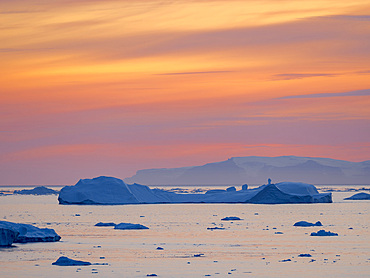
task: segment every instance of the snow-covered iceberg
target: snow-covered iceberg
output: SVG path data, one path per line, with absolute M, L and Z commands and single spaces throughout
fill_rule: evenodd
M 17 235 L 14 239 L 12 243 L 42 242 L 53 242 L 58 241 L 62 238 L 52 229 L 46 228 L 38 228 L 32 225 L 26 224 L 16 223 L 5 221 L 0 221 L 0 229 L 9 230 L 13 231 Z
M 48 188 L 44 186 L 39 186 L 32 189 L 16 190 L 15 189 L 14 194 L 25 195 L 47 195 L 58 194 L 58 191 L 56 191 L 52 189 Z
M 209 191 L 204 194 L 195 194 L 197 193 L 179 194 L 159 189 L 150 189 L 148 186 L 136 184 L 129 185 L 119 179 L 112 177 L 101 177 L 80 180 L 75 186 L 66 186 L 60 191 L 58 199 L 60 204 L 86 204 L 109 205 L 138 204 L 175 203 L 243 203 L 266 204 L 305 203 L 332 203 L 332 193 L 319 193 L 314 185 L 298 182 L 285 182 L 263 185 L 254 189 L 215 191 Z
M 350 197 L 343 199 L 346 200 L 370 200 L 370 194 L 366 193 L 359 193 L 355 194 Z

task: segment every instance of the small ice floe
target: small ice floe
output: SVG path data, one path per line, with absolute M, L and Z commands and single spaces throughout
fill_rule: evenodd
M 58 241 L 62 238 L 52 229 L 46 228 L 38 228 L 32 225 L 26 224 L 16 223 L 5 221 L 0 221 L 0 230 L 3 231 L 0 235 L 0 241 L 6 243 L 5 246 L 9 246 L 13 243 L 41 242 L 53 242 Z M 13 242 L 9 244 L 9 240 L 14 237 Z M 14 232 L 9 232 L 9 230 Z
M 218 227 L 208 227 L 207 230 L 223 230 L 226 228 Z
M 359 193 L 355 194 L 353 196 L 343 199 L 346 200 L 370 200 L 370 194 L 366 193 Z
M 114 228 L 115 229 L 125 230 L 142 229 L 149 229 L 149 228 L 145 226 L 140 224 L 126 223 L 119 223 L 121 224 L 117 224 Z
M 313 223 L 305 221 L 298 221 L 300 222 L 296 222 L 293 226 L 304 227 L 321 226 L 323 226 L 321 222 L 319 221 L 318 221 L 315 223 Z
M 164 248 L 162 247 L 157 247 L 156 250 L 164 250 Z
M 298 257 L 312 257 L 312 255 L 307 253 L 308 254 L 301 253 L 303 254 L 299 254 Z
M 148 274 L 145 276 L 150 277 L 155 277 L 159 275 L 152 273 L 154 274 Z
M 328 231 L 322 230 L 317 231 L 319 232 L 313 232 L 309 235 L 312 236 L 339 236 L 337 235 L 339 234 Z
M 292 260 L 290 259 L 287 259 L 283 260 L 278 261 L 280 262 L 290 262 Z
M 194 254 L 193 257 L 201 257 L 205 255 L 202 253 L 198 253 L 200 254 Z
M 69 258 L 64 256 L 60 256 L 57 261 L 53 262 L 52 265 L 65 266 L 87 266 L 92 264 L 90 262 L 75 260 Z
M 283 232 L 275 232 L 275 234 L 283 234 Z
M 243 220 L 238 217 L 234 216 L 230 216 L 228 217 L 223 218 L 220 220 L 225 221 L 232 221 Z
M 93 226 L 101 227 L 105 227 L 116 226 L 116 224 L 112 222 L 106 222 L 108 223 L 102 222 L 100 222 L 96 224 Z

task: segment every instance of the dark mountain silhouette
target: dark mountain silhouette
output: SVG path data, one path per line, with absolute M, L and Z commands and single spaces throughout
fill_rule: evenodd
M 151 185 L 201 185 L 234 184 L 232 185 L 251 184 L 264 184 L 270 177 L 274 182 L 287 181 L 298 181 L 315 184 L 369 184 L 370 178 L 370 161 L 354 162 L 324 158 L 302 157 L 293 156 L 267 157 L 250 156 L 248 157 L 237 157 L 231 158 L 225 161 L 210 163 L 200 166 L 177 168 L 169 168 L 140 170 L 133 176 L 124 180 L 129 183 L 134 183 L 134 182 Z

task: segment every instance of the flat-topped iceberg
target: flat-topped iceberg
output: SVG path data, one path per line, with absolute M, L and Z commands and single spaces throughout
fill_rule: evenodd
M 145 229 L 149 229 L 149 228 L 145 226 L 140 224 L 126 223 L 122 223 L 115 225 L 114 229 L 129 230 Z
M 44 186 L 40 186 L 32 189 L 16 190 L 15 189 L 14 194 L 25 195 L 47 195 L 58 194 L 58 191 L 56 191 L 52 189 L 48 188 Z
M 75 186 L 66 186 L 60 191 L 58 199 L 60 204 L 85 204 L 108 205 L 139 204 L 180 203 L 243 203 L 266 204 L 305 203 L 332 203 L 332 193 L 319 193 L 314 185 L 298 182 L 285 182 L 263 185 L 254 189 L 233 190 L 217 191 L 209 191 L 205 194 L 187 193 L 189 194 L 179 194 L 159 189 L 150 189 L 148 186 L 136 184 L 129 185 L 119 179 L 112 177 L 101 177 L 80 180 Z
M 1 235 L 1 242 L 8 242 L 8 244 L 3 244 L 8 246 L 14 243 L 41 242 L 53 242 L 58 241 L 62 238 L 52 229 L 46 228 L 38 228 L 32 225 L 26 224 L 16 223 L 5 221 L 0 221 L 0 230 L 4 231 Z M 13 237 L 12 233 L 9 230 L 13 232 L 15 236 L 12 242 L 8 239 Z

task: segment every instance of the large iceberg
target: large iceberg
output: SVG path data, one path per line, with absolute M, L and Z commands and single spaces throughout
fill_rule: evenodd
M 66 186 L 60 191 L 58 199 L 60 204 L 85 204 L 108 205 L 139 204 L 178 203 L 243 203 L 266 204 L 305 203 L 332 203 L 332 193 L 319 193 L 313 185 L 297 182 L 285 182 L 263 185 L 254 189 L 247 189 L 236 191 L 226 191 L 216 192 L 208 191 L 207 194 L 179 194 L 159 189 L 150 189 L 148 186 L 136 184 L 129 185 L 119 179 L 112 177 L 101 177 L 80 180 L 75 186 Z
M 10 245 L 14 242 L 15 243 L 40 242 L 53 242 L 58 241 L 62 238 L 52 229 L 46 228 L 38 228 L 32 225 L 26 224 L 16 223 L 5 221 L 0 221 L 0 230 L 2 230 L 0 241 L 9 242 L 9 243 L 3 245 Z M 11 232 L 9 230 L 14 232 L 15 236 L 12 242 L 10 242 L 9 237 L 12 238 Z

